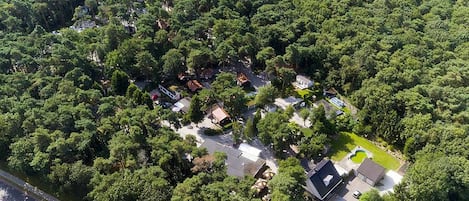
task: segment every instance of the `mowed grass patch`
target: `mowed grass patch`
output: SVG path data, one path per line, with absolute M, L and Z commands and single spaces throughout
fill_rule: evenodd
M 301 128 L 300 130 L 303 134 L 303 135 L 307 137 L 311 137 L 313 134 L 313 130 L 309 128 Z
M 309 89 L 297 89 L 296 91 L 301 98 L 305 98 L 304 97 L 313 93 L 313 91 Z
M 332 140 L 331 146 L 331 150 L 329 154 L 332 160 L 339 161 L 343 159 L 348 153 L 356 147 L 360 146 L 373 154 L 372 159 L 377 163 L 390 170 L 396 170 L 399 168 L 400 164 L 399 160 L 394 157 L 378 147 L 366 139 L 357 135 L 353 133 L 345 132 L 341 132 L 337 139 Z

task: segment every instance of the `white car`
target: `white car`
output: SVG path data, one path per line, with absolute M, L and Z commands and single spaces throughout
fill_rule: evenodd
M 354 198 L 359 199 L 362 194 L 360 191 L 357 190 L 353 192 L 353 196 Z

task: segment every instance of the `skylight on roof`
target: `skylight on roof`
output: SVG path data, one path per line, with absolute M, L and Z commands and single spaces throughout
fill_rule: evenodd
M 326 176 L 323 180 L 323 182 L 327 187 L 330 183 L 330 182 L 333 178 L 333 176 L 331 175 Z

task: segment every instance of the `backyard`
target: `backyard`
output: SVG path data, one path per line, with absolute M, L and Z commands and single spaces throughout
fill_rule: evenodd
M 400 164 L 399 160 L 389 154 L 385 151 L 376 146 L 368 140 L 353 133 L 341 132 L 338 137 L 338 138 L 332 141 L 332 146 L 329 155 L 333 161 L 339 161 L 345 157 L 352 150 L 356 147 L 360 146 L 373 154 L 373 161 L 381 165 L 385 168 L 389 170 L 396 170 L 399 168 Z

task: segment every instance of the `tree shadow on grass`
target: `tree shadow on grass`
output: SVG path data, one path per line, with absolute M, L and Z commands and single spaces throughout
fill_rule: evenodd
M 331 148 L 329 151 L 328 155 L 332 157 L 333 156 L 338 154 L 341 152 L 349 153 L 353 148 L 351 149 L 345 145 L 349 144 L 353 144 L 353 140 L 349 135 L 342 133 L 339 134 L 337 134 L 332 140 L 331 144 Z

